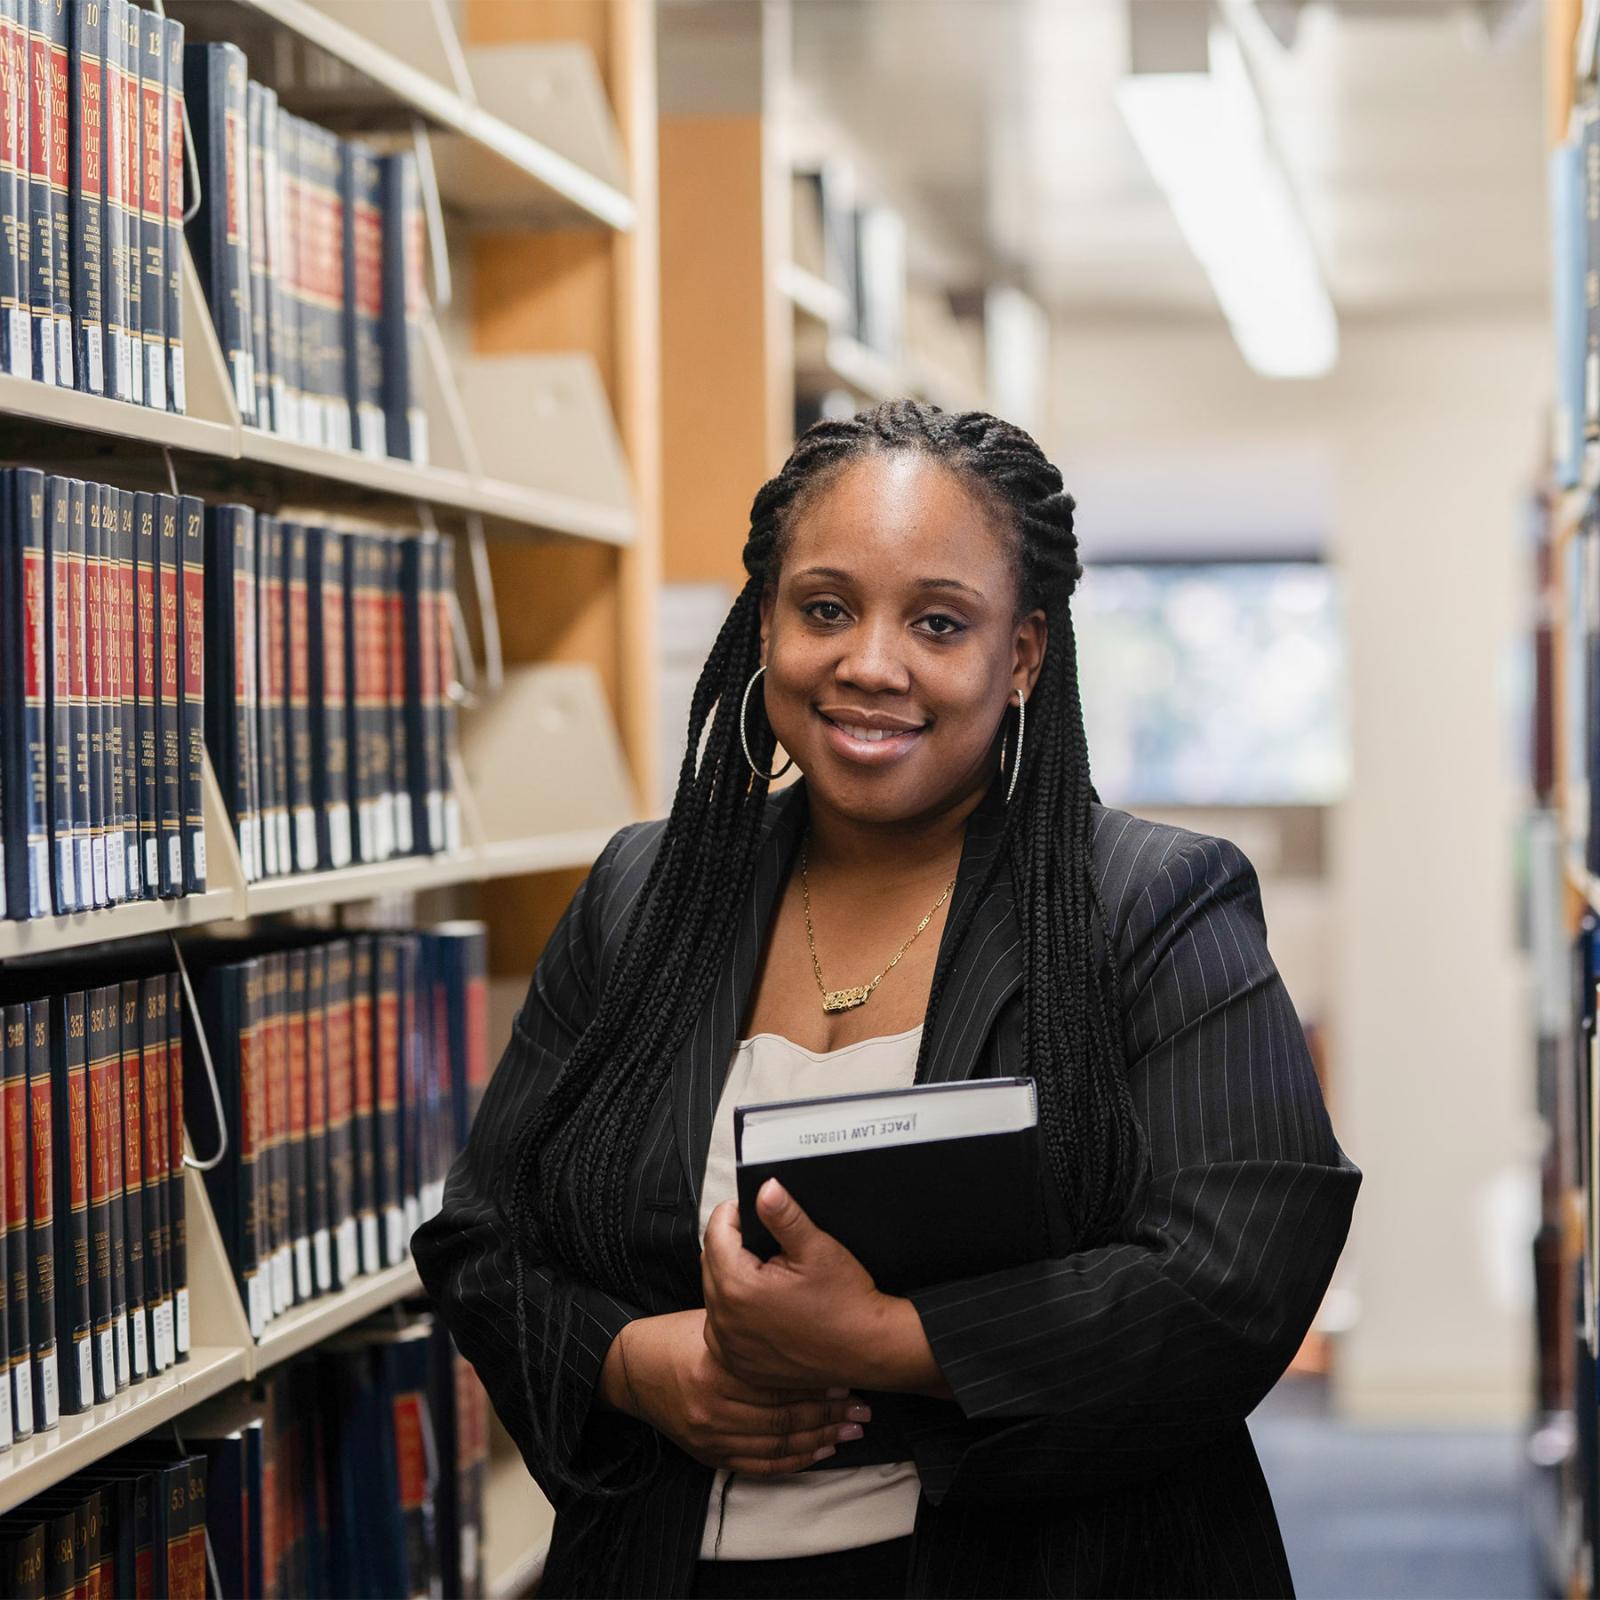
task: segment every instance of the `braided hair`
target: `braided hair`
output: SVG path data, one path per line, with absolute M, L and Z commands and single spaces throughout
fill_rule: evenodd
M 948 935 L 931 987 L 927 1016 L 937 1015 L 954 955 L 1004 853 L 1009 859 L 1020 931 L 1023 1071 L 1035 1079 L 1047 1162 L 1077 1248 L 1114 1238 L 1137 1186 L 1146 1150 L 1125 1073 L 1105 916 L 1091 868 L 1090 779 L 1069 598 L 1082 572 L 1073 527 L 1074 502 L 1057 471 L 1027 432 L 983 412 L 956 413 L 898 399 L 842 420 L 822 420 L 804 431 L 781 471 L 755 495 L 742 559 L 749 576 L 724 622 L 693 692 L 685 754 L 669 819 L 597 1008 L 549 1094 L 515 1139 L 502 1202 L 520 1253 L 624 1297 L 644 1299 L 640 1269 L 628 1246 L 624 1194 L 647 1119 L 727 954 L 738 907 L 752 888 L 768 784 L 752 774 L 740 744 L 741 696 L 760 659 L 760 597 L 777 582 L 788 536 L 801 510 L 853 460 L 893 452 L 918 452 L 954 473 L 1007 533 L 1018 582 L 1018 617 L 1042 608 L 1048 623 L 1047 653 L 1027 711 L 1027 754 L 986 879 Z M 777 739 L 765 719 L 751 716 L 748 732 L 754 760 L 770 771 Z M 524 1379 L 538 1381 L 519 1295 Z M 546 1321 L 545 1349 L 564 1346 L 563 1332 Z M 596 1493 L 619 1487 L 586 1481 L 572 1486 Z M 933 1030 L 924 1028 L 920 1056 L 926 1057 Z

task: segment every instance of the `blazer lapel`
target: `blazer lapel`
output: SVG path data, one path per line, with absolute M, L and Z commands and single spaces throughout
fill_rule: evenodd
M 919 1081 L 942 1082 L 968 1077 L 979 1060 L 997 1013 L 1022 979 L 1021 957 L 1008 860 L 1002 855 L 987 893 L 974 908 L 972 924 L 958 951 L 951 952 L 952 930 L 958 926 L 1000 846 L 1005 813 L 1002 787 L 996 782 L 969 818 L 949 913 L 941 937 L 938 966 L 951 965 Z M 807 813 L 803 780 L 772 795 L 757 858 L 756 877 L 711 995 L 674 1062 L 672 1122 L 680 1160 L 698 1209 L 706 1154 L 718 1103 L 767 931 L 799 844 Z

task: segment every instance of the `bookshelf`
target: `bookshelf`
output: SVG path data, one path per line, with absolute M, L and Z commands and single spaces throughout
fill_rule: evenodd
M 0 962 L 193 929 L 243 931 L 255 919 L 429 896 L 488 921 L 497 978 L 526 983 L 546 930 L 606 841 L 652 791 L 655 597 L 659 582 L 660 452 L 653 7 L 645 0 L 574 6 L 565 0 L 463 0 L 462 5 L 378 7 L 365 0 L 166 0 L 192 41 L 233 40 L 296 114 L 387 147 L 419 147 L 436 177 L 446 258 L 455 267 L 456 291 L 427 321 L 418 384 L 433 446 L 429 465 L 312 447 L 243 424 L 187 245 L 181 263 L 189 414 L 183 416 L 0 376 L 0 425 L 8 461 L 255 504 L 412 526 L 434 520 L 464 551 L 457 571 L 470 637 L 484 662 L 463 717 L 463 759 L 452 772 L 463 821 L 461 850 L 247 883 L 208 755 L 204 774 L 209 885 L 203 894 L 28 922 L 0 921 Z M 409 1260 L 282 1314 L 254 1341 L 202 1178 L 186 1171 L 193 1350 L 190 1360 L 0 1455 L 0 1513 L 154 1429 L 177 1427 L 190 1408 L 421 1292 Z M 518 1594 L 538 1577 L 553 1515 L 516 1458 L 495 1462 L 483 1527 L 492 1594 Z M 512 708 L 559 724 L 560 756 L 530 763 L 525 734 L 497 699 L 498 660 L 489 661 L 483 592 L 460 535 L 481 532 L 499 601 Z M 559 707 L 539 698 L 555 684 Z

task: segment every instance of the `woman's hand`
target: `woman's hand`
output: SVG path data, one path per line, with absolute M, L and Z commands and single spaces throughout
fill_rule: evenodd
M 776 1387 L 829 1388 L 841 1385 L 949 1396 L 912 1302 L 881 1293 L 864 1267 L 837 1239 L 817 1228 L 775 1178 L 759 1190 L 756 1206 L 782 1252 L 765 1262 L 743 1248 L 736 1203 L 719 1204 L 708 1220 L 702 1256 L 706 1343 L 721 1365 L 749 1383 Z
M 839 1442 L 860 1438 L 871 1409 L 842 1387 L 826 1391 L 796 1386 L 773 1388 L 753 1385 L 731 1374 L 713 1355 L 704 1333 L 705 1312 L 696 1310 L 640 1319 L 625 1325 L 608 1352 L 602 1375 L 602 1394 L 614 1407 L 650 1424 L 702 1464 L 757 1476 L 791 1475 L 834 1453 Z

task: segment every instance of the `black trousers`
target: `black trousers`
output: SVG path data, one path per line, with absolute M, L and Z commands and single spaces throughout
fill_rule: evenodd
M 851 1550 L 806 1557 L 748 1561 L 697 1561 L 691 1594 L 695 1600 L 822 1600 L 826 1597 L 838 1597 L 842 1600 L 902 1600 L 906 1594 L 911 1540 L 909 1536 Z

